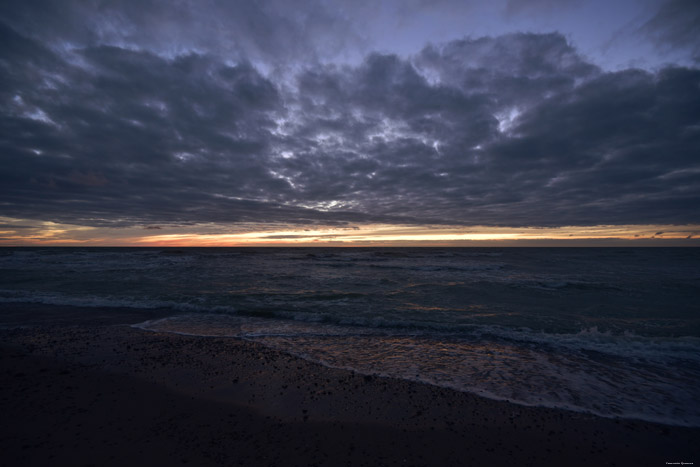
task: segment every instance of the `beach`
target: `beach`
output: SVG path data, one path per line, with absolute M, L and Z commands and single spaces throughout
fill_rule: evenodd
M 237 338 L 209 338 L 152 332 L 132 328 L 132 324 L 167 314 L 164 310 L 92 309 L 87 313 L 75 307 L 7 303 L 2 305 L 2 393 L 0 403 L 3 416 L 1 448 L 3 465 L 455 465 L 665 465 L 669 462 L 696 462 L 700 457 L 700 429 L 601 417 L 570 411 L 523 406 L 411 381 L 362 374 L 324 366 Z
M 659 466 L 700 464 L 700 12 L 700 0 L 553 1 L 543 0 L 353 2 L 340 0 L 168 1 L 65 0 L 0 2 L 0 358 L 0 467 L 163 466 Z

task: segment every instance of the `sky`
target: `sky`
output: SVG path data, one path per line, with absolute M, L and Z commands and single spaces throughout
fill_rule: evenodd
M 700 246 L 700 3 L 696 0 L 413 0 L 369 1 L 79 0 L 11 0 L 0 3 L 0 245 L 194 246 L 299 245 L 581 246 L 585 245 Z

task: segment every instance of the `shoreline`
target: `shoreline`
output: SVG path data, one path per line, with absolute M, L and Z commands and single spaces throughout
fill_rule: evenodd
M 0 305 L 2 375 L 0 410 L 6 414 L 1 444 L 2 462 L 11 465 L 83 464 L 118 465 L 394 465 L 664 465 L 668 462 L 700 462 L 700 428 L 687 428 L 626 419 L 610 419 L 566 410 L 523 406 L 417 382 L 365 375 L 314 363 L 245 340 L 160 333 L 129 327 L 134 323 L 172 314 L 171 310 L 95 309 L 88 313 L 76 307 L 7 303 Z M 31 327 L 17 327 L 31 314 Z

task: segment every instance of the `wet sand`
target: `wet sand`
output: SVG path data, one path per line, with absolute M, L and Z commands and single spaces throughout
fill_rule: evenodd
M 293 466 L 460 465 L 665 465 L 669 462 L 700 462 L 700 430 L 635 421 L 608 419 L 566 411 L 526 407 L 418 383 L 327 368 L 256 344 L 236 339 L 195 337 L 142 331 L 128 325 L 171 312 L 146 310 L 82 309 L 34 305 L 6 304 L 0 306 L 1 415 L 0 465 L 44 466 L 49 465 L 247 465 Z

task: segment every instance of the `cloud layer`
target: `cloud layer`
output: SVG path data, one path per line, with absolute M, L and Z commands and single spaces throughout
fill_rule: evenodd
M 0 165 L 0 216 L 99 226 L 193 223 L 276 222 L 290 224 L 378 223 L 525 226 L 620 224 L 700 224 L 700 69 L 672 66 L 654 71 L 630 69 L 607 73 L 585 58 L 560 34 L 515 33 L 493 37 L 467 38 L 426 46 L 409 57 L 369 51 L 358 64 L 336 64 L 320 58 L 355 37 L 343 15 L 317 8 L 315 16 L 286 13 L 282 3 L 231 4 L 241 21 L 254 18 L 271 36 L 251 30 L 222 31 L 202 12 L 178 6 L 171 13 L 178 21 L 160 22 L 157 2 L 147 4 L 141 15 L 131 11 L 128 2 L 88 13 L 100 21 L 76 28 L 76 4 L 59 12 L 47 2 L 42 18 L 35 2 L 24 9 L 3 7 L 0 25 Z M 201 31 L 171 50 L 162 38 L 183 32 L 167 28 L 186 20 Z M 207 26 L 217 34 L 201 33 Z

